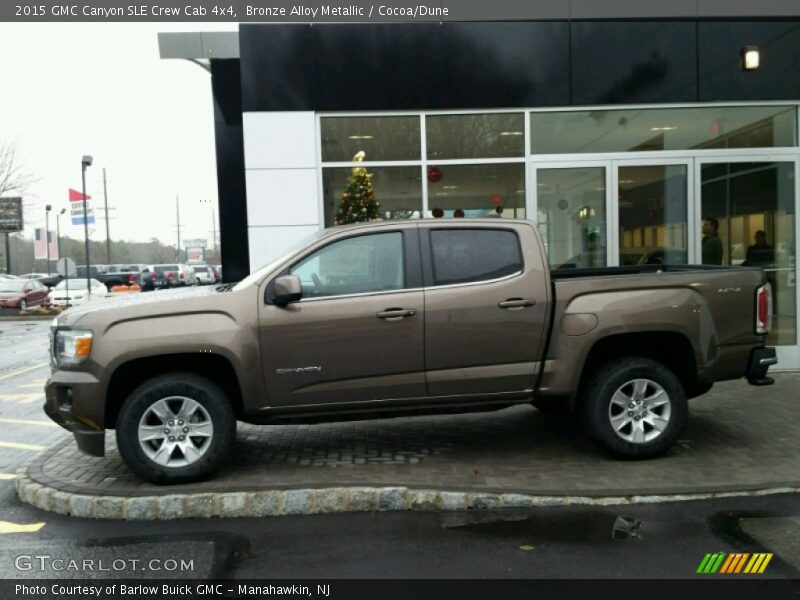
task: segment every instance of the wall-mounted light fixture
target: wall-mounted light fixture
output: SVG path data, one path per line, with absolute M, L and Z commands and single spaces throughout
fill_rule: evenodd
M 742 66 L 743 70 L 755 70 L 759 68 L 760 64 L 760 51 L 758 46 L 744 46 L 742 50 Z

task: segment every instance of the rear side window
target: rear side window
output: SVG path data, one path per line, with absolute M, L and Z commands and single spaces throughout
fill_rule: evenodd
M 514 232 L 507 230 L 483 229 L 452 229 L 448 230 L 430 230 L 430 236 L 432 255 L 434 285 L 444 285 L 485 281 L 500 278 L 522 271 L 522 256 L 518 237 Z

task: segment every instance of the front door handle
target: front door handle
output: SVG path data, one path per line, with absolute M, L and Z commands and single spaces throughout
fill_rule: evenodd
M 518 310 L 527 307 L 535 305 L 536 301 L 532 299 L 515 298 L 511 298 L 504 301 L 498 302 L 498 306 L 503 309 Z
M 383 311 L 377 313 L 377 317 L 385 320 L 394 321 L 402 319 L 406 317 L 413 316 L 417 313 L 414 309 L 390 308 Z

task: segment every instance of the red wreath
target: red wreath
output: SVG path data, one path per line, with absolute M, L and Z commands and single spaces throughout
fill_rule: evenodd
M 439 182 L 442 178 L 442 174 L 443 176 L 442 170 L 438 167 L 429 167 L 427 173 L 427 177 L 430 183 L 434 183 Z
M 502 196 L 499 194 L 495 194 L 491 195 L 490 199 L 493 204 L 499 204 L 502 200 Z

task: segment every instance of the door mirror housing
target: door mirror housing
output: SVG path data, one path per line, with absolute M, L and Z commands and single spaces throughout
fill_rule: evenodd
M 274 301 L 276 305 L 284 306 L 290 303 L 298 301 L 302 298 L 302 286 L 299 277 L 295 275 L 286 275 L 277 278 L 274 283 Z

